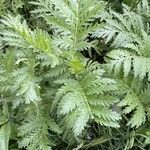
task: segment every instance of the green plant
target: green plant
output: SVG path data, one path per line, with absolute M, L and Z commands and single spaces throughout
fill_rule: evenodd
M 17 12 L 25 12 L 26 5 L 26 1 L 21 0 L 20 3 L 14 3 L 13 12 L 18 14 L 16 17 L 11 14 L 4 15 L 1 20 L 0 33 L 0 62 L 0 117 L 0 150 L 15 149 L 42 150 L 74 148 L 79 149 L 83 149 L 101 146 L 101 149 L 125 149 L 143 147 L 149 145 L 149 122 L 150 114 L 149 95 L 149 42 L 149 6 L 146 0 L 143 0 L 135 11 L 131 11 L 129 6 L 124 5 L 124 13 L 122 15 L 111 10 L 107 11 L 105 2 L 98 0 L 41 0 L 33 1 L 28 4 L 33 10 L 27 21 Z M 106 44 L 110 44 L 111 51 L 107 53 L 107 63 L 103 65 L 84 56 L 85 53 L 92 54 L 93 50 L 98 51 L 98 42 L 104 40 Z M 113 142 L 113 141 L 120 137 L 123 141 L 121 147 L 118 141 Z M 42 28 L 34 27 L 42 20 Z M 138 140 L 145 143 L 145 145 L 138 144 Z M 135 147 L 134 141 L 137 137 L 137 144 Z M 87 141 L 93 138 L 90 132 L 94 137 L 94 141 Z M 129 126 L 126 131 L 125 122 Z M 134 132 L 134 127 L 139 128 Z
M 124 108 L 123 112 L 126 114 L 133 114 L 128 124 L 132 127 L 138 127 L 145 123 L 146 117 L 149 118 L 149 111 L 150 107 L 149 94 L 150 90 L 149 89 L 149 49 L 149 18 L 150 12 L 149 5 L 147 0 L 143 0 L 140 4 L 138 4 L 137 8 L 134 12 L 128 6 L 124 5 L 123 14 L 120 14 L 110 10 L 108 14 L 108 18 L 106 18 L 106 25 L 102 29 L 98 29 L 93 35 L 95 37 L 102 37 L 106 43 L 111 43 L 111 51 L 108 52 L 106 61 L 108 62 L 107 66 L 109 71 L 113 71 L 118 77 L 117 78 L 119 81 L 121 78 L 121 85 L 124 89 L 122 91 L 125 95 L 119 105 Z
M 88 21 L 92 21 L 96 15 L 100 15 L 101 11 L 97 5 L 100 6 L 101 2 L 92 2 L 93 6 L 90 5 L 89 1 L 82 2 L 81 4 L 77 2 L 68 3 L 64 1 L 52 1 L 50 6 L 48 7 L 51 8 L 53 3 L 57 9 L 57 11 L 52 9 L 49 17 L 44 11 L 43 17 L 51 21 L 52 25 L 55 24 L 55 28 L 52 27 L 53 32 L 55 33 L 52 38 L 48 33 L 39 29 L 32 31 L 28 26 L 26 22 L 19 17 L 21 16 L 14 17 L 10 16 L 4 17 L 1 21 L 5 26 L 1 32 L 2 39 L 9 47 L 3 55 L 7 58 L 1 60 L 5 61 L 1 64 L 7 64 L 3 66 L 4 73 L 2 72 L 3 75 L 8 74 L 9 78 L 7 76 L 8 84 L 2 93 L 9 93 L 9 97 L 12 98 L 9 102 L 14 111 L 19 111 L 24 116 L 21 120 L 22 124 L 19 128 L 19 136 L 23 137 L 23 141 L 19 142 L 19 147 L 24 147 L 30 149 L 43 149 L 41 150 L 49 149 L 50 140 L 47 136 L 49 127 L 54 131 L 59 131 L 53 121 L 47 118 L 43 114 L 48 115 L 53 109 L 58 111 L 58 114 L 65 116 L 62 122 L 66 122 L 68 129 L 73 129 L 75 137 L 79 136 L 87 125 L 88 122 L 94 120 L 102 125 L 115 127 L 119 126 L 117 122 L 120 118 L 119 114 L 111 109 L 112 105 L 117 102 L 117 98 L 113 97 L 109 91 L 116 89 L 116 83 L 114 80 L 103 77 L 104 70 L 100 68 L 99 64 L 87 60 L 80 55 L 78 51 L 84 49 L 90 48 L 93 45 L 85 40 L 90 32 L 99 27 L 100 24 L 90 25 Z M 53 80 L 49 88 L 56 86 L 55 89 L 49 99 L 45 99 L 48 93 L 43 89 L 47 88 L 44 82 L 49 82 Z M 44 77 L 42 71 L 47 70 L 50 74 L 46 74 L 49 78 Z M 85 11 L 85 7 L 89 6 L 89 10 Z M 73 16 L 66 15 L 66 11 Z M 44 107 L 46 102 L 48 107 L 49 108 Z M 65 5 L 67 10 L 63 11 Z M 98 9 L 93 9 L 95 5 Z M 76 8 L 72 9 L 75 4 Z M 62 36 L 61 37 L 57 35 L 58 33 Z M 55 85 L 56 81 L 59 85 Z M 58 104 L 58 107 L 53 107 Z M 68 42 L 67 45 L 63 43 Z M 37 123 L 40 121 L 41 119 L 41 123 Z

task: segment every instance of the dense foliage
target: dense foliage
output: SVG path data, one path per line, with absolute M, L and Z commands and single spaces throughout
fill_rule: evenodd
M 0 150 L 19 150 L 23 149 L 32 150 L 77 150 L 81 149 L 98 150 L 125 150 L 130 149 L 137 150 L 141 149 L 146 150 L 150 149 L 150 47 L 150 5 L 148 0 L 134 0 L 130 2 L 127 0 L 114 1 L 88 0 L 37 0 L 33 1 L 27 0 L 1 0 L 0 5 L 0 64 Z

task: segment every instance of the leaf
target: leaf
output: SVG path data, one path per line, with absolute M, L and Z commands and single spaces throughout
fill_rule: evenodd
M 7 124 L 2 125 L 2 127 L 0 129 L 0 149 L 3 150 L 10 150 L 8 148 L 9 140 L 11 132 L 11 127 L 9 123 Z
M 75 136 L 79 136 L 85 128 L 87 125 L 88 120 L 89 122 L 90 117 L 89 113 L 86 111 L 84 110 L 87 110 L 83 108 L 83 110 L 80 110 L 80 112 L 79 116 L 77 116 L 75 123 L 73 128 Z
M 139 105 L 139 107 L 137 107 L 137 109 L 134 114 L 130 121 L 129 121 L 127 125 L 131 125 L 131 127 L 135 127 L 136 125 L 136 129 L 137 128 L 143 124 L 143 122 L 144 124 L 146 119 L 145 112 L 145 111 L 142 105 Z

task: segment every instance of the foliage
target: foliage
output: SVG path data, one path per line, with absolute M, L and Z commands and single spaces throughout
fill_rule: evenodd
M 98 29 L 92 36 L 99 37 L 103 37 L 106 43 L 112 41 L 111 47 L 114 49 L 108 53 L 109 60 L 108 66 L 109 70 L 113 70 L 117 74 L 123 72 L 125 78 L 129 78 L 129 76 L 134 76 L 133 81 L 130 81 L 128 87 L 130 88 L 125 92 L 127 93 L 120 105 L 126 107 L 124 111 L 125 113 L 129 113 L 135 111 L 131 119 L 128 124 L 133 127 L 135 126 L 139 127 L 143 123 L 145 122 L 147 111 L 149 111 L 150 104 L 148 99 L 149 99 L 148 92 L 149 94 L 149 36 L 149 6 L 147 0 L 143 0 L 137 7 L 136 12 L 130 10 L 130 7 L 124 5 L 124 13 L 122 14 L 117 13 L 111 10 L 109 13 L 109 17 L 106 20 L 106 25 L 103 29 Z
M 149 99 L 150 87 L 149 82 L 150 78 L 149 55 L 149 21 L 150 13 L 149 4 L 147 0 L 138 3 L 137 8 L 123 4 L 123 11 L 117 12 L 111 8 L 108 3 L 100 0 L 40 0 L 32 1 L 24 0 L 10 1 L 11 6 L 7 5 L 9 0 L 5 0 L 0 3 L 1 8 L 0 11 L 1 16 L 0 35 L 0 62 L 0 140 L 0 150 L 26 149 L 28 150 L 73 149 L 128 149 L 149 148 L 150 138 L 149 130 L 150 120 L 150 103 Z M 105 64 L 97 59 L 93 59 L 93 54 L 99 56 L 104 59 Z M 108 51 L 101 49 L 101 45 L 108 47 Z

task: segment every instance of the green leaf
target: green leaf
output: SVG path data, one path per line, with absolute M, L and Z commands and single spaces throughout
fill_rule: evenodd
M 10 135 L 11 133 L 11 127 L 9 123 L 7 124 L 2 125 L 2 127 L 0 129 L 0 149 L 3 150 L 10 150 L 8 148 Z

